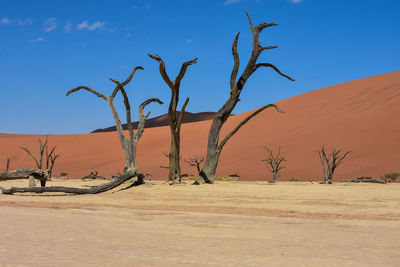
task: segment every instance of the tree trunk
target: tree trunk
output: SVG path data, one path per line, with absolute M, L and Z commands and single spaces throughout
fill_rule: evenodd
M 277 181 L 277 172 L 273 172 L 273 178 L 271 182 L 274 183 Z
M 28 182 L 28 186 L 29 188 L 36 187 L 35 179 L 34 178 L 32 175 L 29 175 Z
M 43 170 L 31 168 L 20 168 L 10 172 L 4 172 L 0 173 L 0 181 L 5 180 L 27 179 L 29 179 L 29 186 L 35 186 L 35 182 L 34 179 L 36 179 L 40 180 L 41 186 L 45 186 L 46 182 L 49 178 L 49 174 L 48 170 Z M 30 177 L 34 178 L 32 183 L 32 179 Z
M 108 191 L 122 184 L 132 178 L 137 177 L 136 185 L 142 184 L 144 180 L 144 175 L 139 173 L 128 172 L 123 174 L 117 179 L 108 183 L 107 183 L 89 188 L 77 188 L 56 186 L 46 187 L 19 188 L 11 187 L 10 189 L 0 188 L 4 194 L 25 193 L 34 193 L 55 192 L 71 194 L 96 194 Z
M 176 183 L 181 183 L 181 178 L 180 157 L 180 134 L 179 132 L 175 134 L 171 134 L 171 143 L 169 157 L 169 170 L 168 181 L 175 184 Z M 171 127 L 171 132 L 174 131 Z

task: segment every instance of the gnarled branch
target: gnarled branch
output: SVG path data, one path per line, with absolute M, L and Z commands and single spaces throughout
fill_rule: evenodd
M 260 63 L 256 64 L 253 72 L 255 72 L 258 68 L 263 67 L 268 67 L 273 69 L 274 70 L 280 75 L 292 81 L 296 81 L 294 79 L 284 74 L 274 65 L 270 63 Z
M 67 90 L 66 96 L 70 95 L 70 94 L 78 91 L 82 89 L 86 90 L 96 95 L 96 96 L 101 98 L 107 101 L 107 97 L 100 93 L 86 86 L 80 86 L 78 87 L 77 87 L 68 91 Z
M 161 105 L 163 102 L 157 98 L 152 98 L 143 102 L 139 107 L 139 121 L 136 134 L 136 140 L 138 141 L 142 135 L 144 130 L 145 122 L 145 121 L 148 117 L 150 114 L 150 110 L 145 116 L 144 112 L 144 108 L 149 104 L 153 102 L 156 102 Z
M 258 109 L 254 112 L 248 116 L 233 129 L 218 145 L 217 150 L 219 150 L 221 151 L 226 142 L 244 125 L 251 119 L 264 110 L 268 108 L 273 107 L 280 113 L 284 113 L 279 107 L 274 104 L 268 104 Z

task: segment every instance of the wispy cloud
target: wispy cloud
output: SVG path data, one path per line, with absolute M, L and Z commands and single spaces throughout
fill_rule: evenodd
M 26 18 L 28 19 L 18 19 L 18 24 L 22 26 L 28 26 L 32 24 L 33 22 L 34 21 L 30 18 Z
M 300 3 L 304 1 L 302 0 L 288 0 L 289 2 L 294 3 Z
M 0 25 L 8 25 L 13 23 L 9 18 L 3 17 L 0 21 Z
M 43 39 L 45 38 L 40 37 L 35 39 L 26 41 L 29 43 L 37 43 L 45 40 Z
M 65 26 L 64 27 L 65 32 L 69 33 L 72 29 L 72 25 L 73 24 L 69 23 Z
M 240 0 L 226 0 L 224 4 L 225 5 L 235 4 L 240 2 Z
M 88 30 L 92 30 L 103 29 L 106 22 L 102 22 L 98 21 L 91 24 L 89 24 L 87 20 L 86 20 L 79 24 L 78 23 L 77 29 L 80 30 L 84 30 L 84 29 Z
M 49 18 L 44 24 L 45 28 L 43 30 L 46 32 L 50 32 L 56 29 L 57 25 L 57 19 L 55 18 Z
M 187 43 L 189 44 L 193 42 L 192 41 L 191 39 L 187 39 L 186 42 Z

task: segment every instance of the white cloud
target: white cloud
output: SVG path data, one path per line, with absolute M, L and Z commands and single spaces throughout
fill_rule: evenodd
M 45 28 L 44 29 L 45 32 L 50 32 L 56 29 L 57 25 L 57 19 L 55 18 L 49 18 L 44 24 Z
M 185 42 L 189 44 L 193 42 L 192 41 L 191 39 L 187 39 L 189 40 L 185 40 L 187 41 Z
M 3 17 L 0 21 L 0 25 L 8 25 L 13 23 L 9 18 Z
M 89 29 L 87 30 L 91 30 L 102 29 L 105 23 L 106 22 L 102 22 L 96 21 L 98 22 L 95 22 L 87 28 Z
M 35 43 L 39 42 L 44 41 L 44 38 L 40 37 L 35 39 L 26 41 L 29 43 Z
M 69 33 L 72 29 L 72 25 L 73 24 L 69 23 L 65 26 L 64 27 L 65 32 Z
M 33 22 L 33 20 L 29 18 L 28 18 L 24 20 L 22 19 L 18 19 L 18 24 L 22 26 L 28 26 L 32 24 Z
M 78 24 L 77 29 L 80 30 L 86 29 L 89 30 L 103 29 L 103 28 L 106 23 L 107 22 L 102 22 L 98 21 L 93 23 L 94 24 L 88 24 L 88 23 L 87 19 L 80 24 Z
M 240 0 L 225 0 L 227 1 L 223 4 L 226 5 L 227 5 L 239 3 Z
M 300 3 L 303 1 L 301 0 L 288 0 L 289 2 L 294 3 Z

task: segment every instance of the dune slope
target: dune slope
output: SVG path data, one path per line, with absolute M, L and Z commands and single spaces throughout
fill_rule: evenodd
M 322 173 L 317 151 L 321 145 L 352 151 L 351 156 L 336 170 L 334 181 L 365 176 L 376 177 L 384 173 L 400 171 L 399 157 L 400 145 L 400 71 L 399 71 L 339 84 L 313 91 L 277 102 L 286 113 L 280 114 L 273 110 L 266 110 L 243 127 L 226 145 L 222 154 L 217 174 L 222 175 L 239 174 L 242 180 L 261 180 L 270 179 L 270 173 L 261 161 L 265 155 L 263 145 L 276 150 L 280 146 L 287 161 L 279 179 L 286 180 L 295 177 L 301 180 L 321 180 Z M 123 167 L 123 154 L 115 132 L 75 135 L 55 135 L 49 137 L 49 144 L 58 144 L 58 153 L 62 156 L 56 164 L 55 173 L 66 172 L 72 177 L 80 177 L 96 169 L 103 176 L 118 173 Z M 159 167 L 167 163 L 167 159 L 161 152 L 168 152 L 170 139 L 169 128 L 166 126 L 146 129 L 138 148 L 138 161 L 140 170 L 145 173 L 150 173 L 154 179 L 164 179 L 168 173 L 167 169 Z M 27 146 L 38 150 L 37 140 L 39 136 L 30 135 L 0 134 L 0 169 L 5 169 L 5 156 L 12 156 L 11 168 L 24 167 L 33 167 L 33 161 L 18 146 Z M 187 158 L 206 154 L 207 136 L 211 121 L 182 124 L 182 158 Z M 231 117 L 223 129 L 223 134 L 228 133 L 250 112 Z M 195 169 L 182 162 L 183 173 L 195 174 Z

